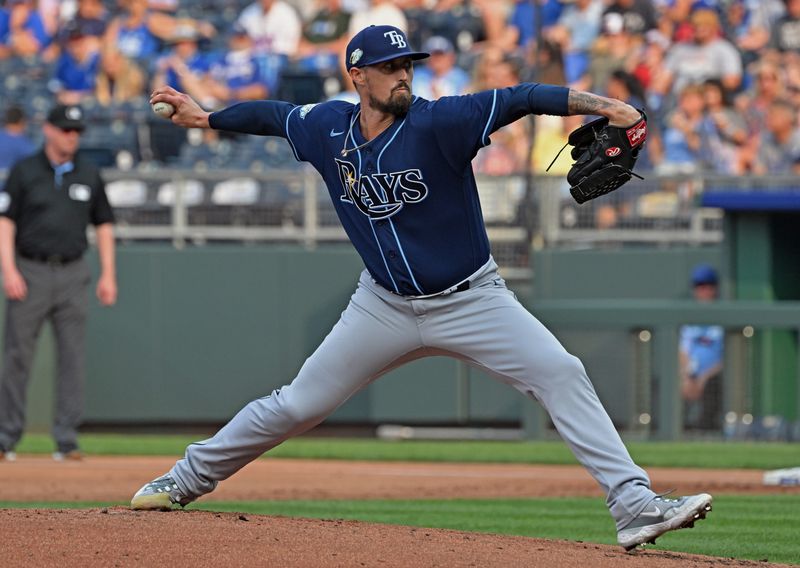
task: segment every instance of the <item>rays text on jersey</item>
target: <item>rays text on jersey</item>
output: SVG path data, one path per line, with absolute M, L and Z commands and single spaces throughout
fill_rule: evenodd
M 405 204 L 418 203 L 428 196 L 428 187 L 423 181 L 421 171 L 417 169 L 409 169 L 397 172 L 376 173 L 357 176 L 355 168 L 349 161 L 336 160 L 343 191 L 340 201 L 353 204 L 360 212 L 372 219 L 381 219 L 390 217 L 400 211 Z

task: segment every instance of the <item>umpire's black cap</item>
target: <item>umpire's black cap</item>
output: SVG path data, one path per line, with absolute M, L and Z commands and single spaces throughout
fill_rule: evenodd
M 409 42 L 404 32 L 398 28 L 386 25 L 377 26 L 373 25 L 359 31 L 349 42 L 346 49 L 346 66 L 348 71 L 353 67 L 363 67 L 401 57 L 408 56 L 415 60 L 427 58 L 430 54 L 426 52 L 412 51 L 409 46 Z
M 47 122 L 63 130 L 72 130 L 83 131 L 86 127 L 84 119 L 84 111 L 79 105 L 69 105 L 59 104 L 52 108 L 47 117 Z

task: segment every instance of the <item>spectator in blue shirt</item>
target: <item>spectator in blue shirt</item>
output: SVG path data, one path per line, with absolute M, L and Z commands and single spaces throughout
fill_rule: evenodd
M 190 26 L 179 26 L 175 30 L 169 42 L 173 47 L 168 53 L 160 58 L 155 66 L 157 70 L 152 82 L 154 88 L 158 85 L 168 85 L 182 92 L 194 91 L 191 82 L 202 82 L 210 67 L 210 57 L 199 49 L 200 34 L 196 29 Z
M 723 327 L 716 325 L 686 325 L 680 329 L 680 351 L 679 355 L 681 391 L 684 402 L 684 424 L 686 428 L 703 429 L 717 429 L 721 427 L 722 405 L 722 381 L 724 338 Z M 694 299 L 704 303 L 716 301 L 718 294 L 718 276 L 716 270 L 708 264 L 700 264 L 693 269 L 691 278 Z
M 173 30 L 175 20 L 166 14 L 156 13 L 151 13 L 148 7 L 147 0 L 121 0 L 119 4 L 122 12 L 111 21 L 105 35 L 104 43 L 117 48 L 124 56 L 136 60 L 143 60 L 156 55 L 161 50 L 161 38 L 167 38 Z
M 563 6 L 558 0 L 518 0 L 515 4 L 508 22 L 506 34 L 503 40 L 503 47 L 507 50 L 518 48 L 524 51 L 530 48 L 537 41 L 537 12 L 541 17 L 541 28 L 544 33 L 557 23 L 561 14 Z
M 753 166 L 754 173 L 761 175 L 795 175 L 800 174 L 800 130 L 797 126 L 797 110 L 790 101 L 782 100 L 776 100 L 768 106 L 764 125 L 759 137 L 755 162 Z
M 14 56 L 29 57 L 41 53 L 50 41 L 41 17 L 34 7 L 32 0 L 6 0 L 6 8 L 0 8 L 0 60 Z
M 26 134 L 26 123 L 25 114 L 22 108 L 14 105 L 8 107 L 5 112 L 4 121 L 4 127 L 0 132 L 0 170 L 7 170 L 15 163 L 23 158 L 32 154 L 36 149 L 36 147 Z
M 557 42 L 561 47 L 564 54 L 564 70 L 566 83 L 571 84 L 579 80 L 588 70 L 591 57 L 591 49 L 601 30 L 603 7 L 602 0 L 576 0 L 565 9 L 556 25 L 552 27 L 548 35 L 550 40 Z
M 434 100 L 444 96 L 452 96 L 465 94 L 471 82 L 469 75 L 462 69 L 456 66 L 456 57 L 454 47 L 449 40 L 441 36 L 433 36 L 424 43 L 423 51 L 430 53 L 430 57 L 424 66 L 420 66 L 415 69 L 413 84 L 415 94 L 429 100 Z
M 115 47 L 126 57 L 139 62 L 148 61 L 161 52 L 163 41 L 168 41 L 174 36 L 177 29 L 183 27 L 192 27 L 207 39 L 212 37 L 217 33 L 212 24 L 206 21 L 189 18 L 177 18 L 165 12 L 151 9 L 147 0 L 118 0 L 120 11 L 109 23 L 103 42 L 105 47 Z
M 74 13 L 70 14 L 58 28 L 51 42 L 44 55 L 47 61 L 55 61 L 60 54 L 62 45 L 66 43 L 67 35 L 72 26 L 79 25 L 86 35 L 91 38 L 97 50 L 101 50 L 101 41 L 108 26 L 110 14 L 101 0 L 77 0 Z
M 702 86 L 693 84 L 684 87 L 679 96 L 678 105 L 667 117 L 662 136 L 663 148 L 663 157 L 657 168 L 658 172 L 665 175 L 694 173 L 703 167 L 705 156 L 703 152 L 703 134 L 702 129 L 705 104 Z
M 229 48 L 222 58 L 212 64 L 209 73 L 209 78 L 205 86 L 208 93 L 222 106 L 228 106 L 236 102 L 264 99 L 275 93 L 278 87 L 277 69 L 269 66 L 268 55 L 260 54 L 256 52 L 256 43 L 243 26 L 235 23 L 229 41 Z
M 58 99 L 63 104 L 74 105 L 79 104 L 84 97 L 94 93 L 100 62 L 100 54 L 91 38 L 79 24 L 73 22 L 66 35 L 66 44 L 63 52 L 59 58 L 56 67 L 55 78 L 58 84 Z

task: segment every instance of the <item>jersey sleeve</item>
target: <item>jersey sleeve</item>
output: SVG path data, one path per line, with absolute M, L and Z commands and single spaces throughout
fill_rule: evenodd
M 264 100 L 239 103 L 210 115 L 209 124 L 214 129 L 257 135 L 282 137 L 289 141 L 295 157 L 298 161 L 311 161 L 310 157 L 314 155 L 313 148 L 319 145 L 319 140 L 316 116 L 311 111 L 318 105 L 310 104 L 299 106 L 286 102 Z
M 209 124 L 213 129 L 257 135 L 286 137 L 286 118 L 296 106 L 289 103 L 276 101 L 263 100 L 238 103 L 219 111 L 212 113 L 209 117 Z
M 90 219 L 93 225 L 98 226 L 107 223 L 113 223 L 115 220 L 114 214 L 107 197 L 104 181 L 98 170 L 96 174 L 96 179 L 94 183 L 94 188 L 95 196 L 93 200 L 90 215 Z
M 499 129 L 529 114 L 548 114 L 562 116 L 568 115 L 567 104 L 569 89 L 565 87 L 532 83 L 524 83 L 517 86 L 455 97 L 444 97 L 432 103 L 434 132 L 438 142 L 453 167 L 459 171 L 474 158 L 480 148 L 490 143 L 489 135 Z

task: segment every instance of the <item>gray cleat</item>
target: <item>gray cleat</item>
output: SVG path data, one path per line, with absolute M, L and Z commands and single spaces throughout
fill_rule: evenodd
M 195 499 L 186 496 L 182 493 L 173 479 L 169 476 L 163 476 L 152 481 L 144 485 L 133 497 L 131 501 L 131 509 L 138 510 L 170 510 L 173 505 L 177 505 L 184 506 Z
M 652 500 L 646 508 L 625 527 L 618 531 L 618 543 L 629 551 L 640 545 L 649 544 L 655 544 L 655 539 L 669 531 L 684 528 L 692 528 L 695 521 L 705 518 L 707 513 L 712 510 L 712 496 L 705 493 L 689 496 L 676 499 L 670 499 L 659 496 Z

